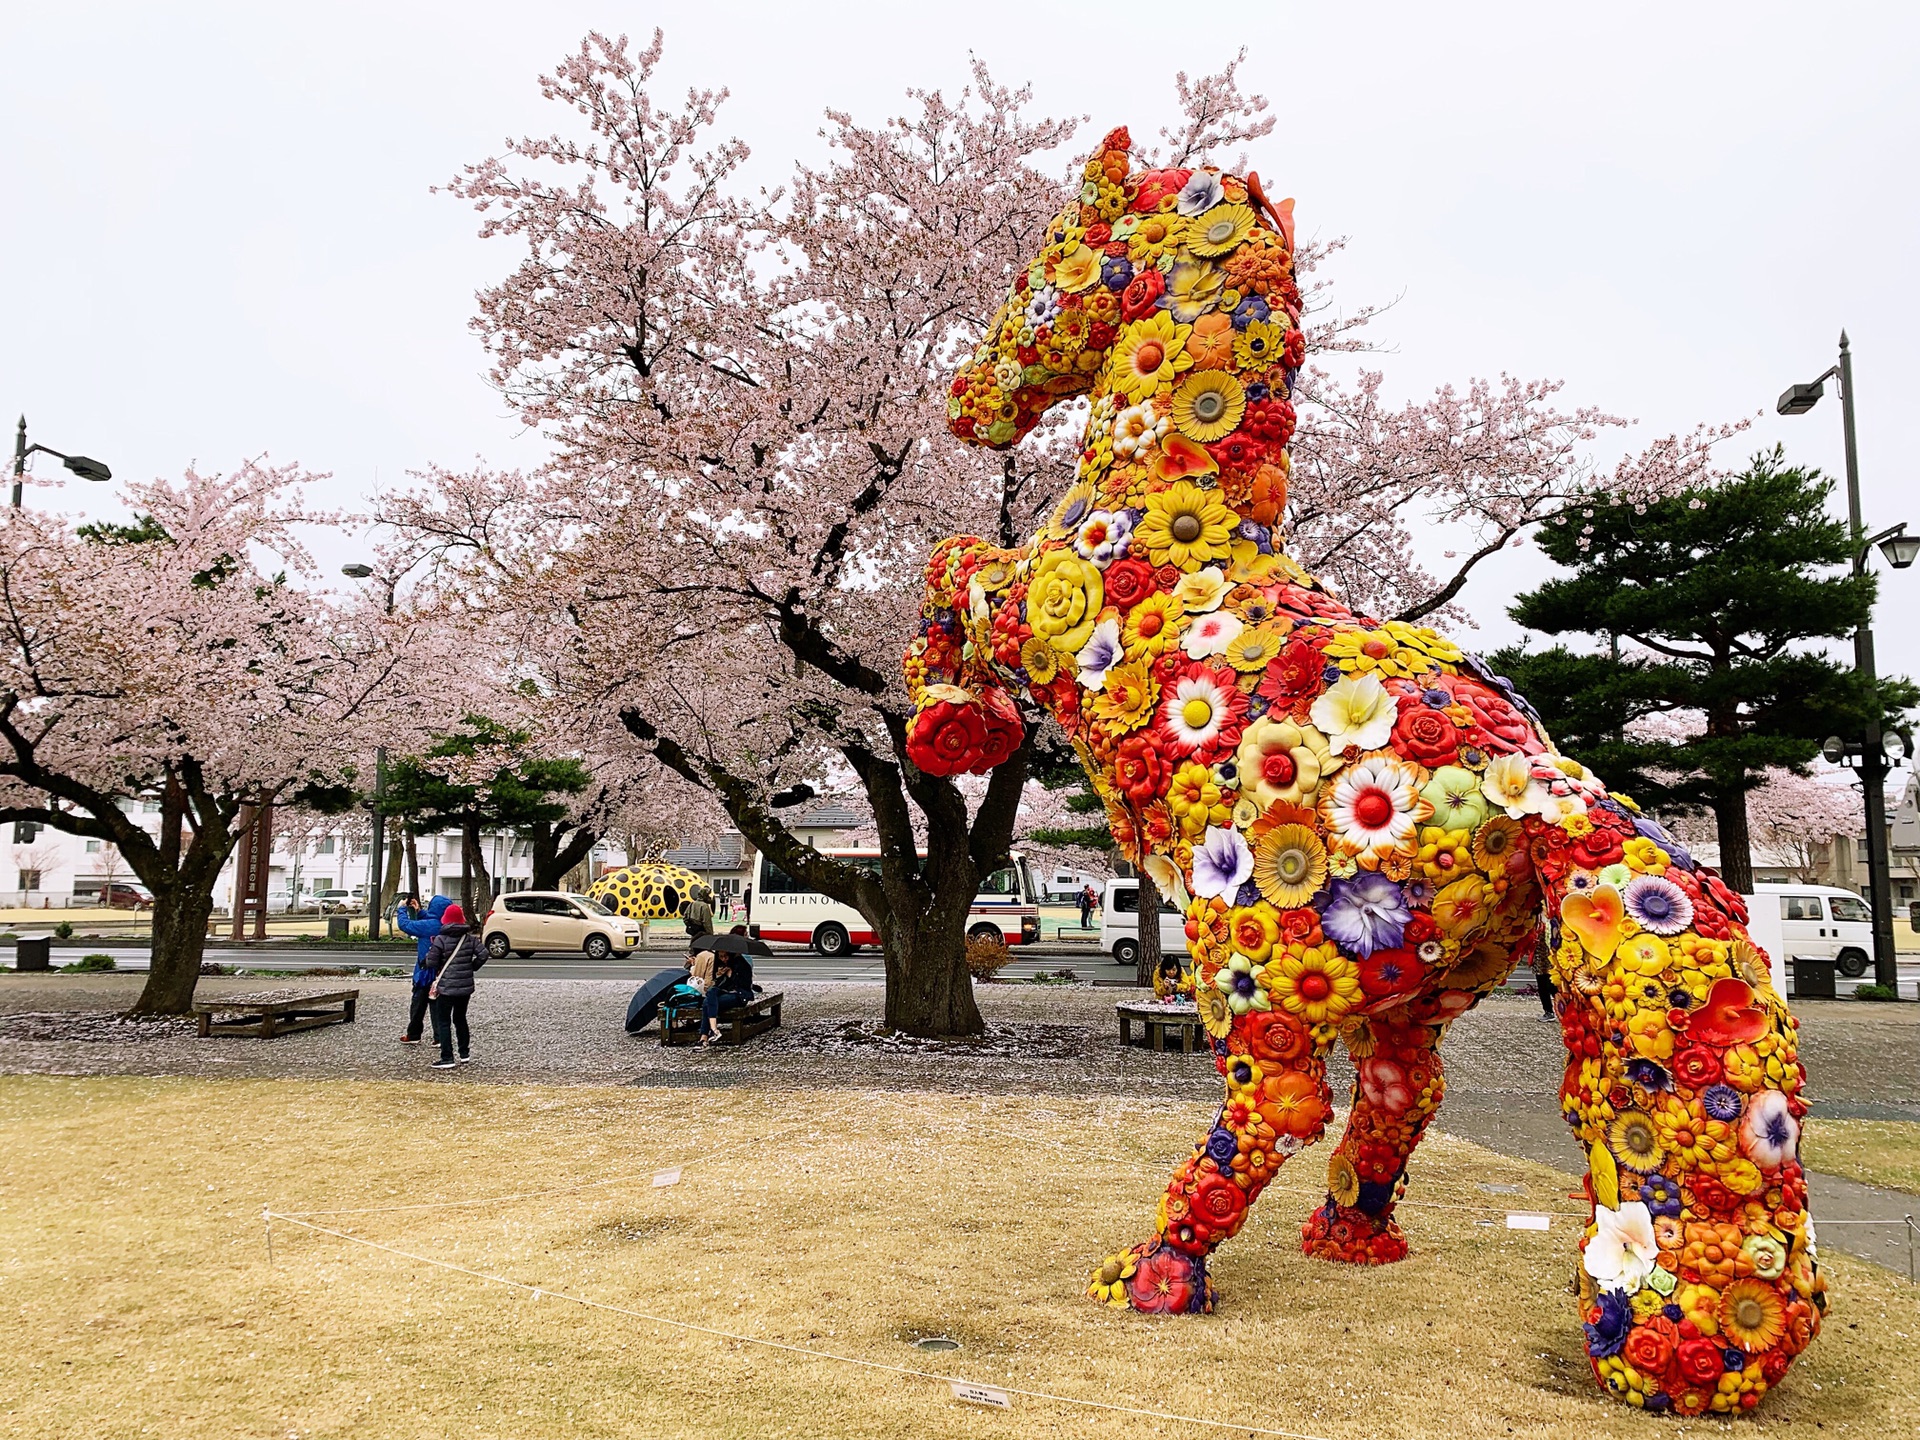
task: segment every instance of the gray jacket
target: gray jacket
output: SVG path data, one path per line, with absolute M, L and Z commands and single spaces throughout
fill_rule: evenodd
M 431 941 L 424 963 L 435 975 L 434 983 L 440 996 L 450 998 L 473 995 L 475 988 L 475 973 L 486 963 L 487 955 L 478 936 L 465 926 L 444 927 Z

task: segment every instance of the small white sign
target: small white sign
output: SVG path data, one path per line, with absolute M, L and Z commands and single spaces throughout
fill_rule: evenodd
M 654 1174 L 651 1182 L 653 1188 L 661 1188 L 677 1184 L 681 1180 L 682 1171 L 680 1167 L 677 1167 Z
M 1507 1229 L 1545 1231 L 1550 1228 L 1550 1215 L 1545 1214 L 1518 1212 L 1508 1212 L 1506 1216 Z
M 1004 1409 L 1011 1409 L 1011 1398 L 1005 1390 L 955 1379 L 950 1381 L 951 1390 L 954 1398 L 964 1402 Z

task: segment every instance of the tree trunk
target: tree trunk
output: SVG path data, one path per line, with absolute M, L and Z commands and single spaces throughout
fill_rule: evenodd
M 919 883 L 884 885 L 890 909 L 877 919 L 886 968 L 884 1016 L 887 1028 L 926 1038 L 982 1034 L 985 1026 L 973 994 L 973 983 L 965 961 L 966 923 L 979 883 L 963 846 L 929 854 Z
M 1139 940 L 1136 971 L 1136 982 L 1143 987 L 1151 987 L 1161 963 L 1162 953 L 1159 917 L 1161 898 L 1154 880 L 1144 868 L 1136 867 L 1138 878 L 1138 904 Z
M 195 887 L 183 880 L 165 897 L 155 891 L 151 967 L 142 993 L 129 1011 L 130 1016 L 177 1016 L 191 1013 L 212 907 L 212 882 Z
M 380 898 L 380 908 L 383 915 L 389 914 L 393 909 L 398 897 L 401 881 L 400 870 L 403 852 L 402 838 L 397 832 L 388 836 L 386 857 L 383 867 L 382 892 Z
M 1750 894 L 1753 889 L 1753 881 L 1746 790 L 1722 790 L 1716 793 L 1713 806 L 1719 839 L 1721 879 L 1730 889 L 1739 894 Z
M 477 819 L 467 819 L 462 825 L 462 902 L 469 924 L 477 926 L 492 900 L 492 889 Z
M 559 889 L 567 876 L 587 859 L 599 837 L 597 833 L 584 827 L 543 824 L 528 827 L 527 833 L 531 850 L 532 865 L 531 888 L 535 890 Z
M 405 827 L 404 836 L 408 894 L 421 896 L 419 865 L 418 838 L 413 826 L 409 824 Z

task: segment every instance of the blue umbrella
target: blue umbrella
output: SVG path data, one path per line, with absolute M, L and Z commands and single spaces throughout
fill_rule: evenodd
M 624 1028 L 628 1034 L 637 1033 L 653 1022 L 659 1010 L 661 1000 L 674 988 L 688 979 L 690 972 L 685 968 L 664 970 L 654 975 L 637 990 L 630 1003 Z

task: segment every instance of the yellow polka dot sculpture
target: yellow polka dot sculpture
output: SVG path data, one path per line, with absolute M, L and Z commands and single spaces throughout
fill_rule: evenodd
M 588 889 L 587 896 L 618 914 L 637 920 L 678 918 L 685 903 L 696 889 L 704 887 L 705 882 L 696 873 L 682 867 L 661 862 L 647 862 L 610 872 L 594 882 Z

